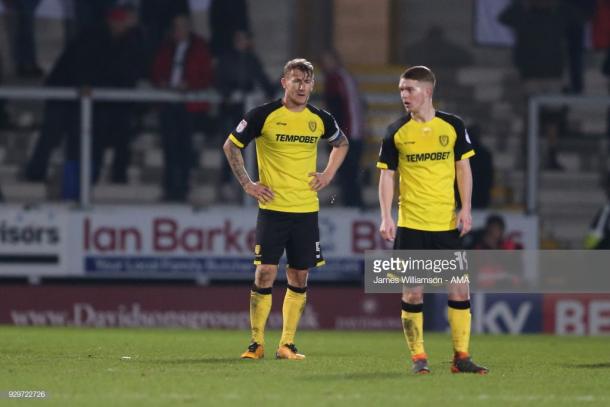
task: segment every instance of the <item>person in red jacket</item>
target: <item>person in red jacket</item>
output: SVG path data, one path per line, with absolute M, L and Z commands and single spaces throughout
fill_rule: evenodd
M 153 63 L 152 78 L 153 84 L 161 88 L 182 91 L 202 90 L 211 86 L 213 81 L 212 58 L 206 42 L 203 38 L 192 31 L 188 16 L 178 15 L 173 20 L 171 35 L 167 41 L 163 43 L 157 52 Z M 206 117 L 209 107 L 209 103 L 196 102 L 182 103 L 166 103 L 161 110 L 160 119 L 162 143 L 165 171 L 163 180 L 164 194 L 164 201 L 185 201 L 189 191 L 189 174 L 195 158 L 193 154 L 192 143 L 192 130 L 195 119 Z
M 363 208 L 364 206 L 362 195 L 361 181 L 362 169 L 360 163 L 363 151 L 366 132 L 365 107 L 364 100 L 360 94 L 356 80 L 352 74 L 345 68 L 337 51 L 332 48 L 323 52 L 321 59 L 322 67 L 325 74 L 324 99 L 327 110 L 335 117 L 339 126 L 349 138 L 350 146 L 350 152 L 338 173 L 342 201 L 345 206 Z

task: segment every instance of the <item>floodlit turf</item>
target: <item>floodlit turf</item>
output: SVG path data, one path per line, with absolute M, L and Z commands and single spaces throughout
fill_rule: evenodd
M 260 361 L 239 360 L 238 355 L 247 347 L 248 333 L 244 331 L 147 330 L 107 329 L 16 328 L 2 327 L 0 331 L 0 391 L 17 390 L 44 390 L 50 394 L 49 399 L 36 401 L 35 405 L 97 405 L 102 406 L 135 405 L 202 405 L 243 406 L 280 405 L 284 407 L 349 405 L 434 406 L 565 405 L 610 406 L 610 339 L 606 337 L 582 338 L 563 338 L 548 336 L 476 336 L 472 341 L 475 360 L 491 369 L 489 376 L 455 375 L 449 373 L 450 337 L 443 334 L 427 334 L 426 341 L 432 375 L 414 377 L 410 372 L 402 332 L 300 332 L 297 338 L 298 349 L 307 355 L 306 361 L 278 361 L 273 358 L 278 332 L 268 332 L 267 359 Z M 25 405 L 30 403 L 3 398 L 0 405 Z

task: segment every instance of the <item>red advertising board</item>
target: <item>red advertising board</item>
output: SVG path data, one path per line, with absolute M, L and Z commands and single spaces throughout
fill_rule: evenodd
M 21 325 L 100 327 L 177 327 L 201 329 L 209 328 L 228 329 L 249 329 L 249 288 L 245 286 L 215 287 L 118 285 L 98 286 L 56 285 L 50 286 L 2 285 L 0 289 L 0 324 Z M 307 305 L 300 324 L 302 329 L 400 329 L 400 300 L 398 295 L 365 295 L 363 289 L 358 287 L 310 287 Z M 273 306 L 268 323 L 269 328 L 281 328 L 282 321 L 281 310 L 285 288 L 275 288 Z
M 544 332 L 562 335 L 610 335 L 610 294 L 555 294 L 551 295 L 544 295 L 543 302 L 543 311 L 544 319 L 543 328 Z

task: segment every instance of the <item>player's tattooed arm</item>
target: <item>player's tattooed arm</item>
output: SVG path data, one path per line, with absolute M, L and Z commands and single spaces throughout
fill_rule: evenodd
M 261 184 L 258 182 L 253 182 L 246 170 L 241 150 L 229 139 L 227 139 L 223 147 L 224 152 L 231 168 L 238 181 L 246 193 L 259 201 L 263 203 L 267 203 L 273 200 L 274 195 L 270 188 Z
M 251 183 L 252 181 L 245 168 L 243 157 L 241 151 L 234 143 L 227 139 L 223 147 L 226 156 L 230 166 L 234 174 L 241 186 L 245 188 L 247 184 Z
M 349 142 L 347 138 L 344 134 L 342 134 L 335 140 L 334 140 L 331 142 L 329 144 L 334 147 L 343 147 L 345 148 L 349 146 Z

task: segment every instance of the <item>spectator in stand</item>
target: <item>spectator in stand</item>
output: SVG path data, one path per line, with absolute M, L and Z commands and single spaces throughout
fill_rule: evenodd
M 219 57 L 227 50 L 232 48 L 234 43 L 234 36 L 235 32 L 239 31 L 251 33 L 250 26 L 247 2 L 246 0 L 212 0 L 209 12 L 209 22 L 211 35 L 210 44 L 212 53 L 215 57 Z
M 30 157 L 24 170 L 24 176 L 27 181 L 34 182 L 44 182 L 47 177 L 48 165 L 52 153 L 67 137 L 71 139 L 78 137 L 79 131 L 79 107 L 75 101 L 49 100 L 44 103 L 44 111 L 39 134 Z M 83 37 L 69 44 L 62 52 L 54 64 L 45 80 L 44 85 L 50 87 L 76 87 L 84 85 L 82 78 L 83 71 L 82 67 L 85 51 L 88 50 L 87 38 Z
M 37 60 L 37 54 L 35 36 L 35 12 L 41 0 L 14 0 L 12 1 L 5 1 L 6 6 L 13 11 L 16 19 L 14 28 L 15 30 L 12 36 L 12 53 L 14 65 L 18 76 L 26 78 L 37 78 L 43 76 L 43 71 L 39 66 Z
M 68 30 L 70 34 L 67 39 L 69 41 L 74 40 L 78 36 L 89 31 L 102 28 L 104 26 L 106 17 L 110 10 L 117 5 L 117 0 L 88 0 L 84 1 L 80 0 L 71 0 L 71 6 L 74 16 L 72 27 Z
M 172 28 L 172 21 L 177 15 L 190 16 L 190 8 L 188 0 L 146 0 L 140 2 L 140 18 L 145 34 L 148 43 L 147 48 L 150 54 L 148 58 L 152 63 L 155 53 L 166 38 Z
M 604 67 L 609 63 L 608 53 L 610 53 L 610 0 L 597 0 L 592 20 L 591 31 L 591 37 L 593 48 L 599 50 L 606 50 L 607 52 Z
M 476 124 L 468 125 L 468 131 L 472 145 L 477 154 L 470 158 L 470 162 L 473 178 L 472 205 L 472 209 L 481 209 L 488 208 L 491 203 L 491 192 L 494 182 L 494 172 L 493 157 L 491 151 L 480 142 L 480 127 Z
M 524 280 L 523 275 L 523 264 L 520 258 L 516 257 L 512 258 L 507 257 L 503 257 L 499 260 L 497 255 L 492 252 L 487 255 L 483 253 L 477 254 L 473 275 L 477 280 L 477 287 L 490 290 L 494 288 L 515 288 L 521 286 Z M 502 215 L 492 214 L 487 217 L 485 226 L 482 230 L 474 231 L 472 234 L 473 241 L 466 246 L 468 249 L 479 250 L 523 250 L 523 245 L 513 240 L 512 236 L 506 236 L 506 226 Z
M 103 58 L 97 66 L 97 71 L 93 82 L 95 86 L 114 88 L 135 88 L 138 80 L 144 78 L 148 67 L 145 63 L 145 43 L 144 36 L 138 22 L 137 11 L 131 7 L 113 7 L 108 13 L 106 35 L 102 40 L 99 52 Z M 112 148 L 114 152 L 111 174 L 111 182 L 123 184 L 127 182 L 127 170 L 131 160 L 130 149 L 133 134 L 132 127 L 132 122 L 134 118 L 134 104 L 122 102 L 103 102 L 96 104 L 94 111 L 94 137 L 97 142 L 93 144 L 94 150 L 93 155 L 97 169 L 96 178 L 101 165 L 103 153 L 106 148 Z
M 325 75 L 324 88 L 324 97 L 326 108 L 335 118 L 339 126 L 350 142 L 350 151 L 338 172 L 342 201 L 345 206 L 362 208 L 364 204 L 362 198 L 361 176 L 362 172 L 360 162 L 363 150 L 365 133 L 365 108 L 363 100 L 359 92 L 357 82 L 343 65 L 339 56 L 335 50 L 327 50 L 322 54 L 321 63 Z
M 523 81 L 525 92 L 528 98 L 540 94 L 560 94 L 562 89 L 562 77 L 565 65 L 565 40 L 566 28 L 573 17 L 559 0 L 513 0 L 505 10 L 499 15 L 499 21 L 513 29 L 516 41 L 513 51 L 513 61 Z M 541 128 L 547 143 L 547 156 L 546 167 L 551 170 L 563 170 L 557 158 L 558 139 L 560 133 L 563 110 L 547 109 L 541 116 Z
M 177 15 L 190 15 L 189 0 L 62 0 L 68 3 L 67 9 L 72 10 L 74 17 L 68 24 L 66 39 L 71 40 L 84 32 L 104 26 L 105 17 L 112 8 L 118 5 L 136 8 L 138 10 L 140 25 L 146 40 L 147 56 L 151 62 L 155 52 L 165 38 L 171 28 L 172 19 Z
M 469 249 L 482 250 L 518 250 L 523 249 L 523 245 L 515 241 L 514 241 L 512 237 L 505 235 L 506 229 L 505 221 L 501 215 L 492 214 L 487 217 L 485 225 L 483 229 L 476 230 L 472 232 L 470 238 L 465 242 L 465 246 Z
M 587 23 L 591 20 L 595 13 L 597 0 L 562 0 L 564 7 L 571 18 L 567 19 L 567 23 L 565 29 L 565 35 L 567 48 L 569 75 L 569 84 L 567 88 L 567 92 L 577 94 L 582 93 L 583 87 L 583 65 L 585 41 L 585 28 Z
M 234 42 L 232 47 L 226 49 L 218 60 L 216 67 L 216 87 L 222 97 L 219 118 L 219 127 L 223 135 L 229 134 L 234 127 L 244 116 L 246 107 L 246 97 L 254 91 L 258 85 L 269 99 L 273 98 L 276 88 L 269 79 L 258 57 L 253 49 L 253 44 L 249 34 L 244 31 L 236 31 L 234 35 Z M 241 191 L 241 187 L 232 175 L 228 161 L 223 160 L 223 168 L 220 179 L 219 193 L 223 201 L 234 200 Z
M 182 91 L 202 90 L 211 86 L 213 81 L 212 60 L 206 41 L 192 31 L 188 16 L 180 15 L 174 17 L 172 34 L 168 40 L 161 46 L 156 55 L 153 67 L 151 81 L 160 88 Z M 166 103 L 161 109 L 161 132 L 165 170 L 163 182 L 164 194 L 164 201 L 184 201 L 189 191 L 189 174 L 195 158 L 192 147 L 192 126 L 197 115 L 205 115 L 209 110 L 209 103 L 190 102 L 185 104 L 175 103 Z
M 66 47 L 56 62 L 45 82 L 46 86 L 71 87 L 134 87 L 138 78 L 144 73 L 141 36 L 138 30 L 134 10 L 128 7 L 115 7 L 109 11 L 106 20 L 106 25 L 85 31 Z M 78 170 L 80 155 L 79 107 L 75 101 L 47 101 L 45 105 L 45 109 L 39 137 L 24 172 L 26 180 L 40 182 L 46 180 L 49 159 L 53 150 L 66 138 L 66 161 L 64 169 L 64 198 L 75 200 L 78 196 Z M 98 103 L 95 108 L 93 122 L 92 170 L 93 181 L 97 180 L 104 148 L 112 146 L 115 150 L 112 175 L 113 182 L 125 182 L 129 156 L 128 146 L 129 140 L 129 124 L 131 113 L 131 106 L 127 104 Z
M 108 12 L 105 26 L 92 30 L 78 38 L 76 42 L 78 50 L 76 66 L 78 70 L 77 84 L 86 91 L 89 87 L 134 88 L 138 79 L 145 75 L 142 38 L 137 23 L 137 15 L 132 7 L 116 6 Z M 103 154 L 106 148 L 114 149 L 111 177 L 113 183 L 125 183 L 127 179 L 127 169 L 129 162 L 130 127 L 132 116 L 132 105 L 118 102 L 99 102 L 93 110 L 92 137 L 92 181 L 97 182 L 103 162 Z M 67 199 L 77 199 L 79 195 L 80 139 L 80 132 L 69 132 L 66 144 L 66 161 L 64 168 L 63 197 Z

